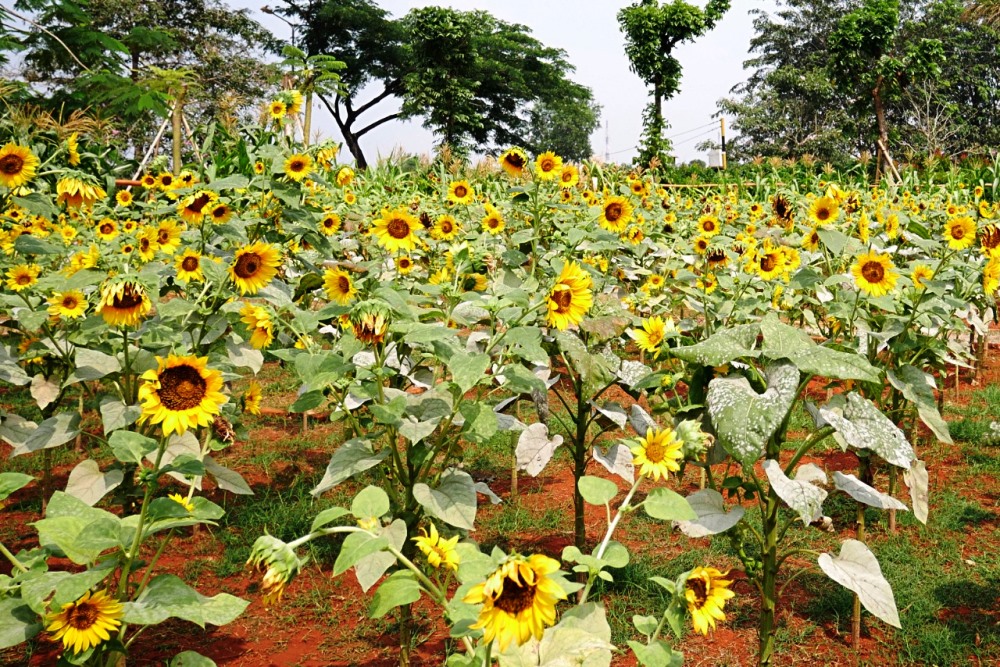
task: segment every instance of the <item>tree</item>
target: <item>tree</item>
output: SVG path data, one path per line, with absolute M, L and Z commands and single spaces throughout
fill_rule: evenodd
M 593 103 L 590 91 L 567 79 L 572 70 L 563 51 L 547 47 L 534 38 L 526 26 L 507 23 L 483 11 L 461 11 L 436 7 L 416 8 L 400 19 L 393 19 L 370 0 L 287 0 L 282 14 L 297 19 L 303 25 L 304 44 L 309 54 L 326 54 L 346 63 L 342 93 L 335 96 L 320 95 L 344 136 L 345 143 L 360 167 L 368 165 L 359 140 L 370 131 L 394 119 L 418 118 L 445 144 L 458 152 L 529 142 L 531 108 L 535 103 L 554 105 L 565 99 L 586 107 Z M 376 108 L 382 101 L 398 97 L 400 110 L 388 112 Z M 362 94 L 371 96 L 361 102 Z
M 625 50 L 633 70 L 652 90 L 652 101 L 644 116 L 644 133 L 637 161 L 647 164 L 653 156 L 662 158 L 669 149 L 669 142 L 662 136 L 666 127 L 662 112 L 662 104 L 676 93 L 679 87 L 682 70 L 680 63 L 673 54 L 674 48 L 681 43 L 695 39 L 714 27 L 730 7 L 730 0 L 709 0 L 704 9 L 680 0 L 661 5 L 657 0 L 642 0 L 619 11 L 617 19 L 626 39 Z
M 579 92 L 581 99 L 570 98 L 546 102 L 536 102 L 531 108 L 528 119 L 529 129 L 524 146 L 536 154 L 547 151 L 552 151 L 564 158 L 573 161 L 581 161 L 591 158 L 593 154 L 590 137 L 600 124 L 601 107 L 590 99 L 589 91 L 584 89 Z

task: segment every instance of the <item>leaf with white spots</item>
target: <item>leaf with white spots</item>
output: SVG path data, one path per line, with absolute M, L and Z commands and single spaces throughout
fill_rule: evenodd
M 928 516 L 929 491 L 928 476 L 925 463 L 919 460 L 914 460 L 909 470 L 904 471 L 904 480 L 910 491 L 914 516 L 922 523 L 926 524 Z
M 733 376 L 715 379 L 710 382 L 707 394 L 708 411 L 720 443 L 732 456 L 745 465 L 754 463 L 763 453 L 767 442 L 780 426 L 796 398 L 799 380 L 799 371 L 789 362 L 780 362 L 764 368 L 768 386 L 763 393 L 758 394 L 744 376 Z
M 803 524 L 808 525 L 822 516 L 822 504 L 827 496 L 827 491 L 810 482 L 787 478 L 777 461 L 769 459 L 763 463 L 764 472 L 767 476 L 772 488 L 785 503 L 799 514 Z
M 838 431 L 848 445 L 857 449 L 869 449 L 891 464 L 908 470 L 915 457 L 914 452 L 901 430 L 890 420 L 869 400 L 854 391 L 847 394 L 841 415 L 836 408 L 841 402 L 832 402 L 820 409 L 821 416 Z
M 608 448 L 606 452 L 602 452 L 597 446 L 593 447 L 593 458 L 610 472 L 622 478 L 630 483 L 634 482 L 634 471 L 633 456 L 630 449 L 626 446 L 619 443 Z
M 606 402 L 602 405 L 590 400 L 590 405 L 601 415 L 609 420 L 619 428 L 624 429 L 628 420 L 628 416 L 625 411 L 618 403 L 612 402 Z
M 698 517 L 696 520 L 684 521 L 678 521 L 674 523 L 684 534 L 690 537 L 703 537 L 725 532 L 737 524 L 744 517 L 744 507 L 736 506 L 727 512 L 722 495 L 717 491 L 710 489 L 704 489 L 687 497 L 688 504 Z
M 858 502 L 881 509 L 891 509 L 908 511 L 908 507 L 900 501 L 887 494 L 883 493 L 861 481 L 851 474 L 844 474 L 835 470 L 833 477 L 836 488 L 845 492 Z
M 720 366 L 742 357 L 758 357 L 761 351 L 754 349 L 757 336 L 760 330 L 759 325 L 748 324 L 736 326 L 716 333 L 705 340 L 693 345 L 676 348 L 670 351 L 672 355 L 683 360 L 700 364 L 706 366 Z
M 629 388 L 633 388 L 641 381 L 653 373 L 652 369 L 641 362 L 630 360 L 623 360 L 619 368 L 617 369 L 616 374 L 621 382 Z
M 556 448 L 562 444 L 564 438 L 559 434 L 550 439 L 548 435 L 548 429 L 544 424 L 536 423 L 526 427 L 519 437 L 515 452 L 517 468 L 523 470 L 533 477 L 538 475 L 551 459 Z
M 905 398 L 917 407 L 918 415 L 923 423 L 932 431 L 939 441 L 948 444 L 953 444 L 948 427 L 937 408 L 937 400 L 935 396 L 936 382 L 933 376 L 911 365 L 905 365 L 895 370 L 887 370 L 887 377 L 891 385 L 902 393 Z
M 864 543 L 856 540 L 846 540 L 841 547 L 840 555 L 836 557 L 826 553 L 821 554 L 818 559 L 819 566 L 831 579 L 857 594 L 862 605 L 871 613 L 885 622 L 897 628 L 901 627 L 900 621 L 891 586 L 883 576 L 877 559 Z
M 803 373 L 823 377 L 839 379 L 852 379 L 870 382 L 880 382 L 880 373 L 867 359 L 859 354 L 840 351 L 819 345 L 804 331 L 781 322 L 776 314 L 772 313 L 763 319 L 760 326 L 763 337 L 762 353 L 769 359 L 787 359 Z

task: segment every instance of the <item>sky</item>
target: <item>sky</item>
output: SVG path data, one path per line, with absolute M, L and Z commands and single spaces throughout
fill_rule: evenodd
M 592 89 L 595 100 L 602 106 L 602 125 L 590 139 L 595 155 L 617 162 L 629 162 L 635 156 L 642 129 L 642 112 L 649 99 L 649 90 L 630 69 L 616 15 L 628 1 L 588 0 L 483 0 L 449 1 L 380 0 L 378 4 L 398 18 L 416 6 L 447 6 L 459 10 L 482 9 L 507 22 L 529 26 L 534 37 L 547 46 L 563 49 L 576 70 L 569 78 Z M 731 9 L 710 33 L 675 49 L 683 68 L 680 92 L 664 104 L 664 114 L 670 126 L 665 135 L 672 138 L 678 161 L 707 160 L 707 154 L 695 147 L 706 139 L 719 139 L 719 120 L 713 118 L 719 99 L 728 96 L 732 87 L 745 80 L 748 74 L 743 68 L 753 34 L 751 9 L 761 9 L 770 12 L 776 8 L 777 0 L 733 0 Z M 362 137 L 362 147 L 370 162 L 399 148 L 408 153 L 431 154 L 435 138 L 416 121 L 391 121 Z M 268 0 L 228 0 L 230 6 L 250 9 L 253 17 L 282 39 L 290 38 L 289 25 L 259 10 Z M 325 108 L 318 106 L 313 116 L 325 138 L 343 140 Z M 393 100 L 385 100 L 377 109 L 391 114 L 399 105 Z M 270 0 L 271 6 L 280 6 L 280 0 Z

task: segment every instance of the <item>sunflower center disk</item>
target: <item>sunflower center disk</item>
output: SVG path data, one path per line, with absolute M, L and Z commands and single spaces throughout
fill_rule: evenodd
M 622 207 L 619 203 L 614 203 L 607 206 L 605 210 L 605 218 L 610 222 L 617 221 L 621 217 L 622 213 Z
M 523 611 L 531 608 L 534 602 L 536 586 L 523 584 L 510 579 L 507 579 L 504 583 L 500 596 L 494 602 L 494 606 L 511 615 L 515 615 Z
M 199 266 L 199 262 L 197 258 L 188 256 L 184 259 L 182 263 L 182 268 L 186 271 L 191 272 L 196 270 Z
M 338 288 L 342 293 L 346 294 L 350 292 L 351 288 L 351 284 L 349 278 L 346 276 L 339 276 L 337 284 Z
M 645 457 L 652 463 L 662 463 L 665 458 L 666 448 L 657 442 L 655 442 L 646 446 L 645 451 Z M 651 341 L 654 337 L 659 338 L 655 333 L 650 335 Z
M 708 587 L 706 582 L 700 578 L 689 578 L 686 583 L 687 589 L 694 592 L 696 605 L 700 608 L 704 605 L 708 597 Z
M 259 270 L 262 262 L 260 257 L 253 253 L 247 253 L 240 256 L 236 263 L 234 270 L 235 274 L 242 279 L 252 278 Z
M 408 237 L 410 233 L 410 227 L 405 221 L 394 217 L 387 225 L 387 230 L 390 236 L 397 239 L 403 239 Z
M 467 194 L 467 189 L 463 186 L 457 186 L 455 189 L 455 196 L 459 198 L 464 198 Z
M 762 258 L 760 264 L 761 270 L 765 272 L 769 272 L 773 271 L 777 263 L 777 257 L 773 254 L 769 253 Z
M 113 300 L 112 306 L 117 309 L 130 309 L 135 307 L 142 303 L 141 296 L 130 286 L 127 285 L 120 296 L 116 295 Z
M 557 304 L 558 308 L 557 312 L 562 313 L 568 312 L 572 302 L 572 294 L 570 289 L 564 286 L 560 286 L 552 295 L 551 299 Z
M 873 283 L 878 283 L 883 280 L 885 273 L 883 266 L 877 262 L 867 262 L 862 268 L 861 273 L 868 282 Z
M 0 169 L 4 174 L 13 175 L 19 174 L 23 167 L 24 163 L 23 159 L 16 155 L 5 155 L 0 161 Z
M 92 627 L 98 619 L 99 611 L 97 607 L 89 603 L 84 602 L 76 605 L 67 612 L 66 620 L 69 625 L 78 630 L 86 630 Z
M 204 379 L 196 368 L 184 365 L 167 369 L 160 374 L 160 387 L 158 394 L 161 403 L 169 410 L 180 411 L 197 407 L 205 396 L 207 386 Z

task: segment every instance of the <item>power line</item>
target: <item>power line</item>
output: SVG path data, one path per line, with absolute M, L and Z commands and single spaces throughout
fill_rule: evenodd
M 690 129 L 689 130 L 677 133 L 665 138 L 669 139 L 673 139 L 708 127 L 713 127 L 713 128 L 717 125 L 717 121 L 712 121 L 701 126 Z

